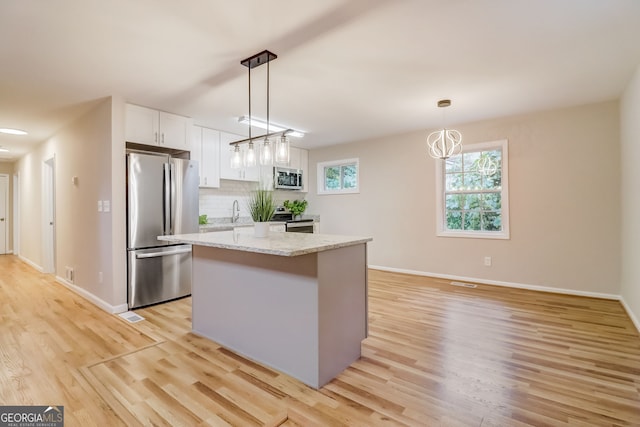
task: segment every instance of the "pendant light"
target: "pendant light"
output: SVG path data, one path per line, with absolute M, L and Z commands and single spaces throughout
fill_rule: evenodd
M 256 151 L 254 147 L 254 144 L 251 140 L 248 144 L 248 147 L 246 153 L 245 151 L 244 160 L 244 166 L 247 167 L 252 167 L 256 166 Z
M 442 130 L 435 131 L 428 135 L 427 140 L 429 150 L 429 154 L 432 158 L 445 160 L 460 153 L 462 148 L 461 142 L 463 137 L 459 131 L 450 129 L 443 128 Z M 446 99 L 438 101 L 437 106 L 440 108 L 445 108 L 451 106 L 451 100 Z M 443 118 L 444 116 L 444 109 L 443 111 Z
M 276 140 L 276 150 L 275 159 L 276 163 L 288 164 L 290 159 L 290 146 L 289 139 L 287 135 L 284 134 Z
M 273 151 L 271 142 L 269 138 L 265 137 L 261 148 L 260 149 L 260 164 L 268 166 L 273 165 Z
M 269 111 L 270 103 L 270 70 L 269 63 L 267 63 L 267 91 L 266 120 L 266 135 L 263 141 L 262 146 L 260 152 L 260 165 L 266 166 L 273 165 L 273 160 L 272 149 L 271 144 L 269 139 L 270 123 Z
M 242 155 L 240 150 L 240 146 L 237 144 L 234 145 L 234 150 L 231 157 L 230 163 L 230 167 L 233 169 L 237 169 L 241 167 L 243 162 Z
M 235 147 L 231 163 L 231 168 L 239 168 L 242 164 L 246 167 L 254 167 L 259 160 L 261 165 L 273 165 L 274 159 L 281 163 L 288 163 L 289 155 L 289 151 L 288 138 L 286 138 L 287 144 L 274 155 L 272 141 L 269 139 L 272 134 L 269 133 L 270 127 L 269 118 L 270 90 L 270 61 L 277 58 L 271 51 L 265 50 L 242 61 L 240 63 L 248 68 L 248 84 L 249 106 L 249 113 L 247 122 L 249 127 L 249 137 L 248 139 L 231 143 Z M 267 109 L 267 121 L 266 125 L 267 133 L 264 137 L 262 144 L 256 147 L 253 140 L 252 131 L 253 124 L 252 113 L 251 90 L 251 69 L 267 63 L 267 70 L 266 74 L 267 80 L 267 91 L 266 95 Z M 239 149 L 239 145 L 248 141 L 248 147 L 241 162 L 236 158 L 240 158 Z M 277 133 L 283 136 L 292 130 L 288 129 Z M 277 141 L 276 148 L 280 147 Z

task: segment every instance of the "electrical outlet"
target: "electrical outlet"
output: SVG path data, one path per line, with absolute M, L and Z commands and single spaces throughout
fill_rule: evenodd
M 103 283 L 103 272 L 99 272 L 98 275 L 98 280 L 100 284 Z
M 97 204 L 98 208 L 98 212 L 102 212 L 103 210 L 103 204 L 102 200 L 98 200 Z
M 74 270 L 72 267 L 66 266 L 65 269 L 65 274 L 66 280 L 70 283 L 74 283 Z
M 492 264 L 492 260 L 491 256 L 485 256 L 484 259 L 484 265 L 487 266 L 491 266 Z

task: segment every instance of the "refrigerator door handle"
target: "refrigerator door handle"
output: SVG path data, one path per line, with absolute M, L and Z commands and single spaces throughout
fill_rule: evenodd
M 136 259 L 154 258 L 155 257 L 175 255 L 180 254 L 189 253 L 193 250 L 190 248 L 187 248 L 183 249 L 179 249 L 171 251 L 163 251 L 148 253 L 141 254 L 137 254 L 135 255 Z
M 175 234 L 175 230 L 176 226 L 175 221 L 176 220 L 175 216 L 177 212 L 177 189 L 176 189 L 178 177 L 176 173 L 175 166 L 173 163 L 169 163 L 170 177 L 171 177 L 170 186 L 170 213 L 169 222 L 170 226 L 168 234 L 172 235 Z
M 163 166 L 163 217 L 164 235 L 168 235 L 172 234 L 171 231 L 171 181 L 170 164 L 166 162 Z

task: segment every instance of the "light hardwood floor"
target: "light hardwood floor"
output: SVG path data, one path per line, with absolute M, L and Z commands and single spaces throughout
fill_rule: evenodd
M 476 289 L 457 288 L 444 280 L 372 271 L 369 277 L 370 336 L 363 343 L 363 357 L 323 388 L 316 391 L 287 376 L 242 358 L 210 341 L 190 333 L 190 298 L 135 311 L 147 320 L 133 324 L 106 313 L 55 282 L 51 276 L 39 274 L 13 256 L 0 256 L 0 404 L 65 405 L 66 426 L 165 425 L 169 426 L 230 425 L 335 426 L 339 425 L 490 426 L 640 425 L 640 337 L 618 302 L 479 285 Z

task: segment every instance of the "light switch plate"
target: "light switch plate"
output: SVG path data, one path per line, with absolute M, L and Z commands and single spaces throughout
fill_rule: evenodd
M 100 199 L 97 204 L 98 206 L 98 212 L 102 212 L 103 210 L 103 203 Z
M 108 200 L 104 200 L 103 203 L 103 211 L 106 212 L 110 212 L 110 201 Z

